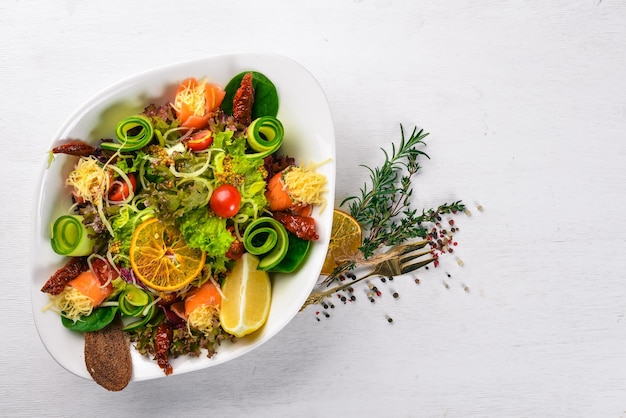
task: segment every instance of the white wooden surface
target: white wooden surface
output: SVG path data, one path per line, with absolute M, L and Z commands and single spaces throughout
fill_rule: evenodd
M 626 5 L 619 0 L 481 1 L 318 0 L 302 6 L 290 1 L 49 1 L 5 0 L 0 3 L 0 127 L 2 145 L 0 231 L 0 324 L 0 414 L 4 416 L 227 416 L 626 417 L 626 289 L 623 258 L 626 247 L 624 214 L 626 175 Z M 356 191 L 366 173 L 358 164 L 375 165 L 381 161 L 380 147 L 398 139 L 400 125 L 419 125 L 431 133 L 423 172 L 416 180 L 417 205 L 424 206 L 463 198 L 473 215 L 459 218 L 458 255 L 466 264 L 460 268 L 451 257 L 438 269 L 422 273 L 419 287 L 409 277 L 378 285 L 384 295 L 373 305 L 363 297 L 348 305 L 339 304 L 318 322 L 314 307 L 300 313 L 277 337 L 249 355 L 206 371 L 134 384 L 115 394 L 65 372 L 45 351 L 33 325 L 29 292 L 29 253 L 33 202 L 39 170 L 54 133 L 74 109 L 110 83 L 153 67 L 209 55 L 244 51 L 277 52 L 299 61 L 315 75 L 326 92 L 335 118 L 339 169 L 337 203 Z

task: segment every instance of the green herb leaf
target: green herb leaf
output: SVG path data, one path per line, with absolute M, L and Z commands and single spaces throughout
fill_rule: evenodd
M 118 310 L 117 306 L 113 306 L 109 307 L 105 307 L 95 308 L 90 315 L 81 317 L 80 319 L 75 322 L 61 315 L 62 324 L 67 328 L 73 331 L 80 332 L 91 332 L 99 330 L 105 327 L 113 321 Z
M 436 209 L 423 210 L 421 215 L 417 215 L 417 210 L 411 208 L 411 198 L 413 194 L 412 179 L 421 167 L 418 161 L 420 157 L 430 158 L 420 147 L 425 146 L 423 139 L 429 134 L 415 128 L 407 140 L 401 125 L 401 139 L 397 147 L 393 142 L 390 153 L 383 149 L 385 159 L 382 165 L 373 169 L 363 165 L 370 172 L 369 181 L 360 190 L 360 196 L 349 196 L 340 205 L 348 204 L 350 213 L 367 233 L 360 249 L 365 258 L 370 258 L 380 247 L 396 245 L 410 239 L 427 237 L 428 231 L 422 224 L 428 222 L 434 222 L 440 214 L 465 210 L 461 201 L 441 205 Z

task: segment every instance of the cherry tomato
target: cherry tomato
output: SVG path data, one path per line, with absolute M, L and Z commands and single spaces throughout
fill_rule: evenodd
M 112 280 L 116 279 L 119 275 L 115 269 L 106 261 L 102 259 L 95 257 L 91 265 L 91 268 L 93 272 L 99 280 L 101 284 L 109 283 Z
M 241 196 L 238 190 L 233 186 L 229 184 L 225 184 L 218 187 L 214 190 L 209 202 L 212 210 L 219 216 L 225 218 L 232 217 L 239 212 L 241 200 Z
M 204 150 L 212 145 L 213 139 L 212 132 L 209 130 L 201 130 L 194 133 L 187 138 L 185 142 L 188 148 L 195 152 Z
M 126 199 L 130 194 L 128 184 L 122 179 L 118 179 L 116 182 L 112 183 L 108 196 L 109 200 L 114 201 L 122 201 Z M 133 188 L 133 192 L 137 191 L 136 190 L 136 179 L 133 173 L 128 173 L 127 175 L 131 183 Z

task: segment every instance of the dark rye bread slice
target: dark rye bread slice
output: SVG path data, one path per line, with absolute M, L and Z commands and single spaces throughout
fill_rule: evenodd
M 120 319 L 116 318 L 113 322 L 106 327 L 98 331 L 84 333 L 85 343 L 84 351 L 86 367 L 95 382 L 110 391 L 119 391 L 125 388 L 131 379 L 132 371 L 132 361 L 130 353 L 130 342 L 128 338 L 122 330 L 123 326 Z

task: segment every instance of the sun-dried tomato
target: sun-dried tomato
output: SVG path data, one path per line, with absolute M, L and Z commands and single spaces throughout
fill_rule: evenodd
M 169 348 L 172 340 L 172 328 L 166 323 L 164 322 L 158 325 L 155 337 L 155 359 L 166 375 L 172 374 L 173 368 L 169 362 L 168 355 Z
M 237 237 L 234 231 L 234 227 L 230 226 L 226 228 L 231 232 L 232 236 L 233 234 L 234 239 L 230 246 L 225 255 L 229 258 L 235 260 L 240 258 L 243 254 L 245 249 L 244 245 Z
M 311 241 L 319 239 L 318 235 L 315 228 L 315 221 L 313 217 L 289 214 L 282 212 L 274 212 L 274 218 L 279 222 L 290 232 L 302 239 Z
M 53 148 L 52 151 L 55 154 L 64 154 L 76 156 L 87 156 L 94 155 L 96 150 L 94 147 L 80 140 L 75 140 L 58 146 Z
M 47 281 L 42 288 L 41 291 L 53 295 L 57 295 L 61 293 L 69 282 L 83 272 L 88 270 L 89 268 L 86 257 L 73 257 L 61 268 L 56 271 Z
M 255 93 L 252 81 L 252 74 L 251 72 L 244 75 L 240 84 L 240 86 L 236 92 L 233 99 L 233 116 L 236 122 L 240 123 L 248 127 L 252 121 L 252 109 L 254 102 L 254 97 Z

